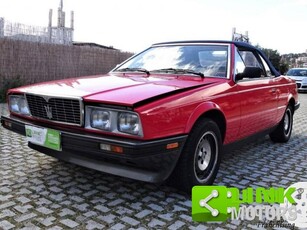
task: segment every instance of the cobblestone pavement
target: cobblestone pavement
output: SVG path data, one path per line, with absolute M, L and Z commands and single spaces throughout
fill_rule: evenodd
M 23 137 L 0 127 L 0 229 L 158 229 L 246 229 L 257 228 L 256 222 L 242 221 L 230 221 L 219 224 L 208 224 L 193 222 L 191 218 L 191 202 L 190 198 L 176 190 L 165 185 L 159 186 L 113 176 L 60 161 L 29 149 Z M 266 187 L 275 186 L 287 187 L 297 181 L 307 181 L 306 167 L 307 163 L 307 94 L 300 94 L 301 107 L 294 116 L 294 128 L 291 140 L 285 144 L 274 144 L 267 137 L 224 154 L 218 175 L 215 183 L 219 185 L 233 186 L 241 188 L 262 186 Z M 7 112 L 3 103 L 0 107 L 0 113 L 4 114 Z

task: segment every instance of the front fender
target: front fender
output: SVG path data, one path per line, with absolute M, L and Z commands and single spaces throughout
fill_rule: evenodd
M 204 114 L 207 112 L 217 110 L 222 114 L 224 114 L 221 110 L 221 108 L 216 104 L 212 102 L 204 102 L 196 107 L 196 108 L 192 113 L 189 118 L 187 124 L 185 128 L 185 133 L 189 133 L 197 120 Z

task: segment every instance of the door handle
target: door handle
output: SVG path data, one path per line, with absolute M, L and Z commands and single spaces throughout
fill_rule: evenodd
M 273 88 L 269 91 L 273 94 L 276 94 L 277 93 L 277 89 L 275 88 Z

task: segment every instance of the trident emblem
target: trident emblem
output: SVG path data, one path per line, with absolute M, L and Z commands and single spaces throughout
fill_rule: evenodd
M 44 106 L 46 113 L 47 117 L 50 119 L 52 119 L 53 118 L 52 113 L 52 107 L 48 106 L 50 105 L 45 105 L 47 106 Z

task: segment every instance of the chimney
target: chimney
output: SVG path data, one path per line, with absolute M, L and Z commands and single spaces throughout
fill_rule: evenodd
M 65 12 L 64 11 L 60 12 L 62 13 L 61 23 L 61 27 L 65 27 Z
M 51 28 L 52 26 L 52 17 L 53 11 L 51 8 L 49 11 L 49 22 L 48 27 Z
M 70 26 L 73 31 L 74 29 L 74 11 L 71 11 L 71 26 Z
M 62 20 L 61 19 L 62 15 L 61 10 L 62 9 L 58 8 L 58 21 L 57 26 L 60 27 L 61 27 L 61 22 Z
M 4 18 L 0 17 L 0 37 L 4 37 Z
M 60 1 L 60 6 L 59 7 L 61 10 L 62 12 L 63 8 L 63 0 Z

